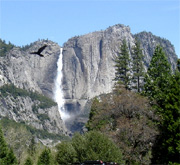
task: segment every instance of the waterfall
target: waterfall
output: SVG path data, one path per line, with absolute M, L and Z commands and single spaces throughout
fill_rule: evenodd
M 63 54 L 62 55 L 63 48 L 60 48 L 60 53 L 59 58 L 57 62 L 57 76 L 55 80 L 54 98 L 54 99 L 57 103 L 58 105 L 58 109 L 62 119 L 64 121 L 69 118 L 69 116 L 67 112 L 65 111 L 64 104 L 65 103 L 63 95 L 62 86 L 62 82 L 63 74 L 62 72 L 63 64 L 62 60 Z

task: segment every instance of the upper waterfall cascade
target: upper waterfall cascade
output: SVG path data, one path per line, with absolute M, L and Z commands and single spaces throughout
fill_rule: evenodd
M 58 105 L 58 109 L 61 116 L 62 120 L 64 120 L 64 121 L 69 118 L 69 116 L 67 112 L 65 111 L 64 104 L 65 102 L 63 96 L 62 85 L 63 71 L 62 73 L 63 65 L 63 56 L 62 51 L 63 53 L 63 48 L 60 48 L 60 53 L 59 58 L 57 62 L 57 76 L 55 82 L 54 98 L 54 99 L 57 103 Z

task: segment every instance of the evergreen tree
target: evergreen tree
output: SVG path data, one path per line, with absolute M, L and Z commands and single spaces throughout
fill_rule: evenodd
M 81 136 L 78 132 L 73 137 L 71 142 L 66 142 L 60 143 L 57 147 L 57 153 L 56 160 L 58 164 L 65 164 L 63 165 L 69 164 L 73 164 L 76 162 L 81 162 L 81 163 L 87 160 L 94 160 L 113 161 L 123 164 L 124 163 L 120 149 L 106 136 L 96 131 L 90 131 Z
M 4 138 L 4 137 L 1 127 L 0 128 L 0 164 L 2 165 L 6 165 L 13 164 L 13 165 L 17 164 L 17 160 L 14 154 L 12 149 L 9 149 Z
M 120 52 L 117 57 L 115 61 L 116 62 L 115 67 L 116 72 L 115 73 L 115 80 L 117 84 L 122 84 L 124 85 L 126 89 L 130 89 L 130 72 L 129 74 L 130 70 L 130 57 L 128 47 L 125 39 L 124 39 L 120 48 Z
M 38 159 L 38 163 L 36 164 L 41 165 L 51 165 L 51 153 L 50 149 L 46 148 L 45 148 L 43 152 L 41 154 Z
M 96 131 L 90 131 L 85 135 L 86 141 L 87 150 L 86 148 L 87 158 L 85 159 L 90 160 L 98 160 L 102 159 L 102 160 L 107 162 L 109 161 L 118 162 L 119 164 L 123 164 L 124 162 L 122 156 L 122 154 L 120 150 L 107 136 Z
M 163 93 L 164 88 L 165 89 L 168 82 L 168 79 L 171 74 L 170 64 L 169 63 L 165 54 L 162 49 L 162 47 L 158 46 L 157 46 L 154 53 L 148 69 L 147 73 L 145 77 L 144 94 L 150 98 L 151 100 L 155 100 L 157 101 L 162 98 L 161 97 Z
M 28 157 L 25 162 L 24 165 L 33 165 L 33 163 L 30 157 Z
M 1 127 L 0 128 L 0 159 L 1 161 L 5 161 L 8 155 L 8 148 L 6 143 L 4 137 Z
M 15 156 L 12 148 L 10 148 L 8 155 L 7 164 L 9 165 L 13 165 L 17 164 L 17 160 Z
M 72 163 L 70 164 L 72 164 L 76 162 L 77 162 L 78 159 L 77 158 L 76 152 L 71 143 L 69 142 L 63 142 L 59 144 L 58 143 L 57 150 L 56 161 L 59 165 L 63 164 L 64 165 Z
M 87 148 L 86 143 L 86 139 L 83 137 L 85 136 L 83 136 L 78 133 L 74 134 L 74 135 L 72 139 L 72 145 L 76 153 L 78 161 L 81 162 L 85 161 L 86 159 L 86 148 L 87 150 L 86 146 Z
M 144 67 L 143 62 L 144 56 L 142 52 L 142 49 L 140 47 L 140 43 L 136 38 L 135 43 L 135 45 L 132 50 L 133 68 L 132 66 L 133 75 L 132 80 L 133 78 L 133 83 L 135 83 L 135 86 L 132 87 L 137 90 L 139 93 L 142 89 L 143 84 L 142 86 L 144 75 L 144 69 L 143 65 Z
M 158 105 L 162 110 L 161 115 L 162 119 L 160 123 L 160 135 L 159 135 L 155 144 L 153 148 L 153 156 L 152 163 L 155 164 L 163 164 L 176 163 L 180 163 L 180 71 L 179 73 L 175 72 L 177 73 L 171 77 L 168 84 L 165 89 L 162 101 L 158 103 Z
M 13 48 L 14 47 L 16 46 L 14 45 L 13 44 L 9 42 L 8 44 L 4 41 L 6 40 L 1 40 L 0 38 L 0 56 L 5 56 L 7 52 Z
M 176 163 L 180 163 L 179 155 L 180 151 L 180 140 L 179 142 L 180 136 L 180 75 L 177 70 L 175 75 L 171 75 L 170 65 L 165 54 L 160 46 L 157 46 L 153 56 L 145 79 L 146 83 L 144 87 L 145 91 L 144 92 L 151 100 L 154 107 L 158 113 L 160 117 L 159 125 L 159 129 L 160 133 L 156 140 L 156 142 L 153 147 L 152 156 L 153 154 L 152 163 L 155 164 L 163 164 Z
M 74 148 L 76 152 L 79 163 L 87 160 L 94 160 L 113 161 L 123 165 L 124 162 L 122 156 L 122 154 L 120 150 L 108 137 L 104 135 L 99 132 L 95 131 L 89 131 L 89 132 L 83 135 L 77 134 L 72 138 L 72 145 Z
M 92 125 L 91 124 L 93 120 L 93 117 L 98 113 L 99 109 L 98 104 L 99 106 L 99 101 L 97 97 L 95 97 L 92 102 L 94 104 L 91 105 L 91 109 L 89 115 L 89 119 L 87 123 L 86 122 L 86 127 L 88 130 L 89 131 L 93 130 L 92 129 Z

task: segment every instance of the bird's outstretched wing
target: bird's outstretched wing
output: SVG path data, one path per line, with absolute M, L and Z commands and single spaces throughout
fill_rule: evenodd
M 37 54 L 37 52 L 30 52 L 30 54 Z
M 47 46 L 47 45 L 42 46 L 44 47 L 39 48 L 37 52 L 38 52 L 39 55 Z

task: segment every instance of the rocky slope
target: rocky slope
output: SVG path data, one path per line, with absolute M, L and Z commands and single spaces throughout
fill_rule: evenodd
M 133 36 L 139 40 L 140 40 L 143 51 L 143 54 L 146 56 L 145 61 L 146 66 L 148 66 L 152 57 L 154 51 L 157 44 L 160 44 L 163 48 L 163 49 L 168 57 L 169 62 L 171 63 L 172 69 L 173 70 L 174 70 L 176 65 L 175 62 L 177 59 L 177 55 L 175 54 L 175 50 L 173 45 L 167 40 L 154 35 L 150 32 L 142 32 L 137 34 L 136 34 Z
M 50 99 L 44 96 L 37 93 L 31 92 L 29 92 L 23 89 L 17 88 L 13 85 L 5 85 L 0 88 L 0 118 L 6 117 L 7 118 L 15 121 L 20 123 L 24 123 L 33 127 L 37 129 L 44 130 L 48 131 L 49 133 L 62 134 L 66 134 L 66 129 L 58 111 L 58 108 L 56 103 Z

